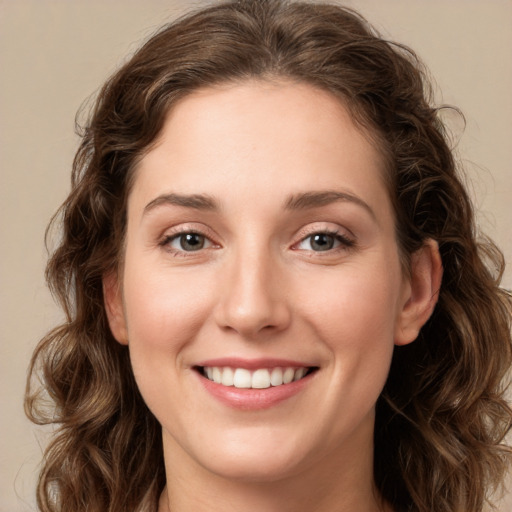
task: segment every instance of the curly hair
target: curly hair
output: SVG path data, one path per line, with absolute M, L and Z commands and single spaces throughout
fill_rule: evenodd
M 509 465 L 510 451 L 503 440 L 512 423 L 512 412 L 504 397 L 507 373 L 512 361 L 510 294 L 499 287 L 504 264 L 502 255 L 490 240 L 478 237 L 473 210 L 433 99 L 425 69 L 410 48 L 383 39 L 358 13 L 335 5 L 274 0 L 224 1 L 190 14 L 164 27 L 106 82 L 84 129 L 73 167 L 71 193 L 50 224 L 62 227 L 62 236 L 47 265 L 47 281 L 66 313 L 66 322 L 49 333 L 36 348 L 30 367 L 25 406 L 28 416 L 38 424 L 56 424 L 54 436 L 46 450 L 38 487 L 38 505 L 43 512 L 99 512 L 154 511 L 165 482 L 160 425 L 145 405 L 135 383 L 126 346 L 116 343 L 110 331 L 104 307 L 102 277 L 122 265 L 127 200 L 135 167 L 160 132 L 167 112 L 177 101 L 198 88 L 255 78 L 268 80 L 284 78 L 321 88 L 339 97 L 357 123 L 376 140 L 387 163 L 387 182 L 395 210 L 397 238 L 405 270 L 410 257 L 428 238 L 437 241 L 445 271 L 436 310 L 413 344 L 395 348 L 390 374 L 376 408 L 374 478 L 381 495 L 398 512 L 479 512 L 502 480 Z

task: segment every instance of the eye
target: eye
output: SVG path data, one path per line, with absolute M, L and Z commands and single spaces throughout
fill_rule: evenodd
M 172 236 L 168 237 L 163 241 L 162 245 L 164 245 L 175 251 L 183 252 L 194 252 L 212 246 L 212 242 L 205 236 L 199 233 L 193 232 L 185 232 Z
M 322 232 L 317 232 L 305 237 L 297 246 L 298 249 L 318 252 L 323 252 L 335 249 L 341 246 L 349 247 L 353 246 L 353 241 L 338 233 Z

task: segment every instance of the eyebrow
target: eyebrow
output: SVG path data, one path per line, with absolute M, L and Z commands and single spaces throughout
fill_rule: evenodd
M 370 214 L 372 218 L 376 220 L 375 212 L 372 209 L 367 203 L 357 196 L 347 192 L 327 190 L 328 191 L 317 191 L 300 193 L 292 195 L 285 203 L 285 209 L 290 210 L 302 210 L 311 209 L 328 205 L 337 202 L 351 202 L 365 209 Z
M 327 190 L 328 191 L 310 191 L 291 195 L 285 202 L 285 209 L 293 211 L 311 209 L 329 205 L 338 202 L 351 202 L 363 208 L 370 214 L 373 219 L 377 217 L 372 209 L 367 203 L 357 196 L 347 192 Z M 218 201 L 214 198 L 206 194 L 194 194 L 188 195 L 172 193 L 168 193 L 159 196 L 148 203 L 144 209 L 143 215 L 162 205 L 171 205 L 205 211 L 218 212 L 220 208 Z
M 143 214 L 144 215 L 159 206 L 166 205 L 172 205 L 206 211 L 217 211 L 220 209 L 216 200 L 211 196 L 203 194 L 199 194 L 185 195 L 173 193 L 161 195 L 151 201 L 145 206 Z

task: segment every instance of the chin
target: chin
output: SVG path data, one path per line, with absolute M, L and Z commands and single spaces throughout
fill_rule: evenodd
M 280 436 L 269 427 L 263 432 L 254 431 L 245 435 L 233 435 L 227 440 L 212 444 L 195 459 L 207 471 L 230 480 L 257 483 L 266 483 L 284 479 L 298 473 L 311 463 L 311 451 L 305 450 L 307 443 L 292 439 L 288 431 L 288 436 Z
M 253 483 L 271 483 L 286 479 L 300 472 L 301 465 L 299 461 L 295 460 L 279 458 L 279 460 L 273 460 L 269 462 L 269 458 L 264 458 L 260 456 L 250 457 L 243 460 L 240 456 L 233 458 L 223 457 L 223 460 L 209 461 L 205 461 L 204 468 L 214 474 L 227 480 L 240 482 Z

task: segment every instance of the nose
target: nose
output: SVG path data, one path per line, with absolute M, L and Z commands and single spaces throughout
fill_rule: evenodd
M 265 334 L 277 333 L 286 329 L 290 323 L 291 317 L 290 305 L 287 298 L 285 280 L 282 268 L 277 265 L 268 252 L 262 251 L 257 254 L 253 252 L 249 255 L 245 252 L 234 257 L 221 276 L 220 284 L 222 288 L 221 297 L 216 309 L 216 322 L 224 330 L 234 331 L 246 339 L 254 339 Z

